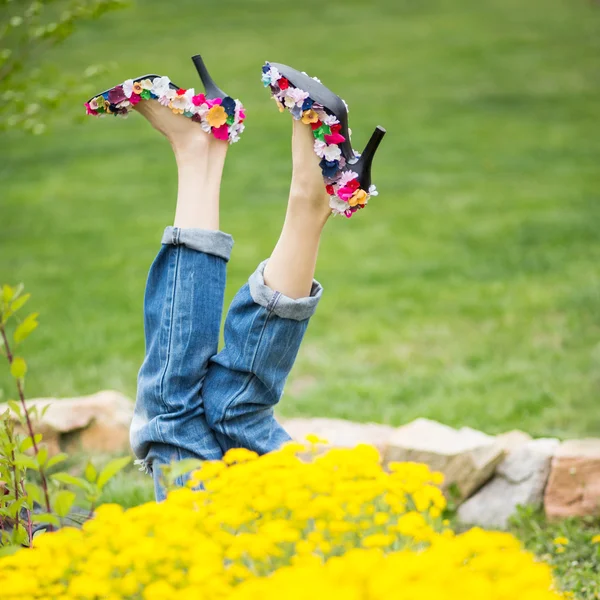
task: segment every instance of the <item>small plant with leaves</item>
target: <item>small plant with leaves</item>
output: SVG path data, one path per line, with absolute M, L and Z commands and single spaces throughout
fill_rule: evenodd
M 30 298 L 30 294 L 23 294 L 23 286 L 14 287 L 5 284 L 0 291 L 0 352 L 6 359 L 16 387 L 17 400 L 9 399 L 6 410 L 0 414 L 0 554 L 10 553 L 22 546 L 32 546 L 35 533 L 41 529 L 51 530 L 92 516 L 96 505 L 104 487 L 111 478 L 130 462 L 130 457 L 118 458 L 108 463 L 99 473 L 90 461 L 82 478 L 66 472 L 56 472 L 56 467 L 68 458 L 67 454 L 61 453 L 51 456 L 41 434 L 35 433 L 34 422 L 48 407 L 41 409 L 27 404 L 25 395 L 26 361 L 19 353 L 23 343 L 38 327 L 38 313 L 34 312 L 22 317 L 22 310 Z M 72 511 L 79 508 L 78 518 L 73 518 Z

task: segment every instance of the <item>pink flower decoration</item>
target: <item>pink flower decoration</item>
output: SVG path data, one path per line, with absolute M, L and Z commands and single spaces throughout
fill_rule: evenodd
M 333 144 L 338 145 L 345 141 L 345 137 L 340 134 L 336 132 L 335 132 L 331 134 L 326 134 L 324 137 L 327 144 Z
M 98 115 L 98 112 L 90 107 L 89 103 L 85 103 L 86 110 L 86 114 L 89 115 Z
M 222 99 L 220 98 L 215 98 L 217 99 L 209 100 L 211 99 L 206 99 L 206 104 L 211 108 L 216 105 L 220 105 L 222 101 Z
M 140 102 L 141 98 L 141 96 L 135 93 L 132 93 L 131 98 L 130 96 L 129 100 L 132 105 L 135 105 Z
M 191 98 L 192 103 L 196 106 L 199 106 L 204 103 L 207 102 L 206 99 L 205 95 L 202 93 L 196 95 Z
M 212 128 L 212 132 L 215 138 L 221 140 L 228 140 L 228 126 L 229 125 L 225 124 L 217 128 Z
M 239 120 L 241 121 L 245 120 L 246 116 L 245 111 L 243 108 L 239 110 Z
M 337 192 L 338 197 L 344 201 L 348 201 L 353 195 L 355 190 L 353 189 L 349 186 L 344 186 L 340 188 L 339 188 Z

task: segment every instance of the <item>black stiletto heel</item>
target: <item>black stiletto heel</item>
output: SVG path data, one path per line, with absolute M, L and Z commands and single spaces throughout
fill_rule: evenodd
M 386 130 L 378 125 L 368 142 L 362 155 L 354 151 L 350 138 L 350 131 L 348 125 L 348 111 L 346 103 L 318 80 L 288 66 L 277 63 L 266 63 L 263 67 L 263 85 L 268 86 L 281 111 L 287 108 L 295 119 L 311 125 L 315 139 L 315 152 L 321 159 L 320 163 L 327 191 L 330 196 L 330 205 L 334 214 L 342 214 L 348 217 L 366 206 L 370 197 L 377 195 L 376 187 L 371 183 L 371 169 L 374 156 Z
M 215 138 L 233 143 L 237 142 L 244 129 L 245 111 L 241 102 L 229 96 L 215 84 L 199 54 L 191 57 L 205 89 L 205 93 L 196 94 L 193 88 L 185 89 L 173 84 L 168 77 L 151 74 L 128 80 L 89 99 L 85 104 L 87 114 L 95 116 L 110 114 L 117 116 L 127 116 L 140 101 L 155 100 L 171 109 L 174 113 L 183 115 L 200 124 L 203 130 L 212 134 Z

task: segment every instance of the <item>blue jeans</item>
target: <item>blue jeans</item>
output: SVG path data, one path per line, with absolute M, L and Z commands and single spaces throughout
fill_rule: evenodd
M 143 469 L 153 474 L 157 500 L 163 499 L 165 494 L 160 483 L 160 466 L 186 458 L 219 460 L 229 448 L 244 447 L 262 454 L 276 449 L 291 438 L 274 418 L 273 409 L 281 397 L 286 379 L 292 367 L 310 318 L 315 310 L 322 293 L 321 285 L 315 280 L 309 297 L 294 300 L 266 286 L 263 277 L 266 260 L 261 264 L 234 298 L 225 321 L 225 346 L 219 353 L 218 344 L 226 278 L 226 267 L 233 244 L 231 236 L 219 231 L 167 227 L 162 238 L 162 246 L 149 271 L 144 303 L 146 354 L 138 376 L 137 396 L 131 430 L 131 446 Z

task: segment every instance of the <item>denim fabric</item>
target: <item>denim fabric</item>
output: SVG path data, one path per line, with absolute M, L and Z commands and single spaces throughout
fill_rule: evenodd
M 231 447 L 244 447 L 263 453 L 276 449 L 290 438 L 273 417 L 273 407 L 279 400 L 308 324 L 322 294 L 322 287 L 314 281 L 310 297 L 294 300 L 270 289 L 264 282 L 264 261 L 234 298 L 225 322 L 225 347 L 218 353 L 218 343 L 226 276 L 226 266 L 233 243 L 232 238 L 222 232 L 168 227 L 163 236 L 162 247 L 150 269 L 144 303 L 144 322 L 146 342 L 146 355 L 138 376 L 138 389 L 131 431 L 131 445 L 142 467 L 153 474 L 157 499 L 164 499 L 164 492 L 160 484 L 160 466 L 182 458 L 218 459 Z

